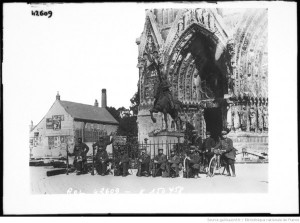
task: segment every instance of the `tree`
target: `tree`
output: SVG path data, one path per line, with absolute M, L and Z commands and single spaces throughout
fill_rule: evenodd
M 113 107 L 107 107 L 107 109 L 115 119 L 119 122 L 119 126 L 117 131 L 117 135 L 122 136 L 127 136 L 128 139 L 132 139 L 138 135 L 137 118 L 138 111 L 138 107 L 140 103 L 139 92 L 139 88 L 138 86 L 138 90 L 130 100 L 131 104 L 130 109 L 128 109 L 132 112 L 132 116 L 125 107 L 121 107 L 117 109 Z
M 124 117 L 120 119 L 118 131 L 117 129 L 117 135 L 119 135 L 131 137 L 136 137 L 138 134 L 137 122 L 136 124 L 137 117 L 135 116 L 124 116 Z
M 130 112 L 131 110 L 133 114 L 135 117 L 138 113 L 138 107 L 140 103 L 140 92 L 139 87 L 138 85 L 138 90 L 130 100 L 131 104 L 130 108 Z
M 137 122 L 137 118 L 136 116 L 132 116 L 129 114 L 122 117 L 121 116 L 122 112 L 125 112 L 129 110 L 124 107 L 121 107 L 117 109 L 113 107 L 107 107 L 107 109 L 114 118 L 119 122 L 119 126 L 117 131 L 117 135 L 131 137 L 136 137 L 138 134 L 137 125 L 136 120 Z
M 120 113 L 121 112 L 113 107 L 106 107 L 106 108 L 113 117 L 119 122 L 121 118 Z

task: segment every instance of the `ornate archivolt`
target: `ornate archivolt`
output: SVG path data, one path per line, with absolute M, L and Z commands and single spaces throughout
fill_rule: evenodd
M 235 77 L 235 92 L 234 92 L 237 97 L 242 96 L 265 98 L 267 98 L 267 33 L 267 14 L 265 10 L 256 10 L 255 12 L 245 16 L 245 21 L 242 27 L 237 31 L 236 36 L 236 41 L 237 45 L 235 58 L 236 64 L 237 69 Z
M 209 9 L 186 9 L 182 10 L 178 13 L 164 45 L 164 53 L 165 61 L 168 61 L 171 55 L 174 51 L 175 46 L 180 45 L 184 45 L 192 35 L 190 37 L 190 34 L 196 31 L 200 31 L 203 35 L 207 36 L 214 41 L 217 46 L 217 53 L 220 54 L 226 47 L 228 36 L 225 30 L 225 27 L 223 23 L 219 21 L 219 17 L 213 10 Z
M 215 61 L 222 71 L 227 88 L 223 94 L 228 94 L 231 101 L 227 107 L 227 117 L 225 117 L 228 128 L 238 131 L 267 131 L 268 127 L 268 113 L 267 109 L 268 101 L 268 51 L 267 47 L 268 31 L 267 26 L 268 22 L 267 17 L 267 13 L 265 9 L 250 9 L 245 11 L 234 30 L 229 30 L 224 24 L 221 17 L 212 9 L 179 9 L 175 18 L 171 17 L 173 22 L 167 24 L 170 28 L 164 42 L 161 33 L 162 28 L 156 21 L 153 12 L 147 10 L 145 27 L 141 37 L 137 42 L 139 45 L 139 59 L 138 57 L 140 72 L 140 94 L 141 102 L 140 109 L 148 108 L 153 102 L 154 87 L 157 80 L 155 71 L 148 71 L 147 66 L 143 59 L 143 54 L 149 52 L 158 51 L 164 63 L 164 70 L 172 85 L 172 91 L 175 97 L 182 101 L 185 105 L 197 108 L 210 107 L 218 107 L 222 104 L 214 100 L 209 100 L 216 98 L 215 92 L 211 90 L 205 79 L 201 76 L 202 68 L 206 62 L 207 58 L 197 55 L 193 55 L 187 51 L 197 36 L 201 35 L 210 40 Z
M 139 42 L 139 59 L 141 91 L 141 103 L 152 103 L 151 97 L 153 95 L 146 91 L 151 91 L 154 85 L 155 74 L 149 74 L 143 61 L 143 53 L 155 50 L 160 52 L 164 65 L 164 70 L 172 84 L 172 91 L 175 97 L 177 97 L 185 103 L 190 103 L 194 104 L 205 98 L 213 98 L 213 94 L 201 79 L 198 71 L 194 63 L 196 59 L 189 55 L 183 55 L 182 51 L 188 48 L 195 37 L 195 35 L 200 33 L 205 36 L 213 42 L 214 46 L 215 57 L 219 57 L 226 49 L 227 39 L 227 35 L 220 21 L 217 13 L 210 9 L 184 9 L 178 11 L 172 26 L 164 43 L 159 32 L 159 26 L 155 23 L 155 19 L 152 11 L 147 11 L 146 20 L 144 31 Z M 150 42 L 153 41 L 153 48 Z M 203 58 L 203 63 L 205 63 L 205 58 Z M 151 49 L 149 51 L 149 44 Z

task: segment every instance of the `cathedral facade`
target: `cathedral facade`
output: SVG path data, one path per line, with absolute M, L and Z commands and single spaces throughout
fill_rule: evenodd
M 210 131 L 214 135 L 218 135 L 224 129 L 230 130 L 229 137 L 233 139 L 235 147 L 239 150 L 246 149 L 256 154 L 268 152 L 268 13 L 267 9 L 225 9 L 205 8 L 171 9 L 152 9 L 146 10 L 146 18 L 143 32 L 136 42 L 138 46 L 139 89 L 140 99 L 138 118 L 139 141 L 143 141 L 149 133 L 164 128 L 163 118 L 160 113 L 156 114 L 157 123 L 151 121 L 149 110 L 153 105 L 154 99 L 154 85 L 158 82 L 156 71 L 148 69 L 144 55 L 158 52 L 163 64 L 163 70 L 171 84 L 171 93 L 184 104 L 180 114 L 184 129 L 187 123 L 192 124 L 202 138 L 206 138 L 206 131 Z M 169 116 L 169 123 L 170 131 L 175 131 L 175 125 Z

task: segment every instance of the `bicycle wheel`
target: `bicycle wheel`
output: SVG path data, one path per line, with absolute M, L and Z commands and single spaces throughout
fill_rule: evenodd
M 213 177 L 215 174 L 217 165 L 217 161 L 215 156 L 213 157 L 212 157 L 209 164 L 208 171 L 207 175 L 211 177 Z

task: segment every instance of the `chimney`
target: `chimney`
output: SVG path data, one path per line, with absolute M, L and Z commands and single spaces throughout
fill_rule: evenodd
M 57 93 L 56 98 L 56 100 L 60 100 L 60 96 L 58 91 Z
M 106 89 L 102 89 L 102 96 L 101 107 L 106 108 L 107 106 L 107 100 Z
M 95 99 L 94 106 L 97 107 L 99 106 L 97 99 Z
M 30 131 L 30 133 L 33 129 L 33 121 L 31 119 L 31 123 L 29 127 Z

